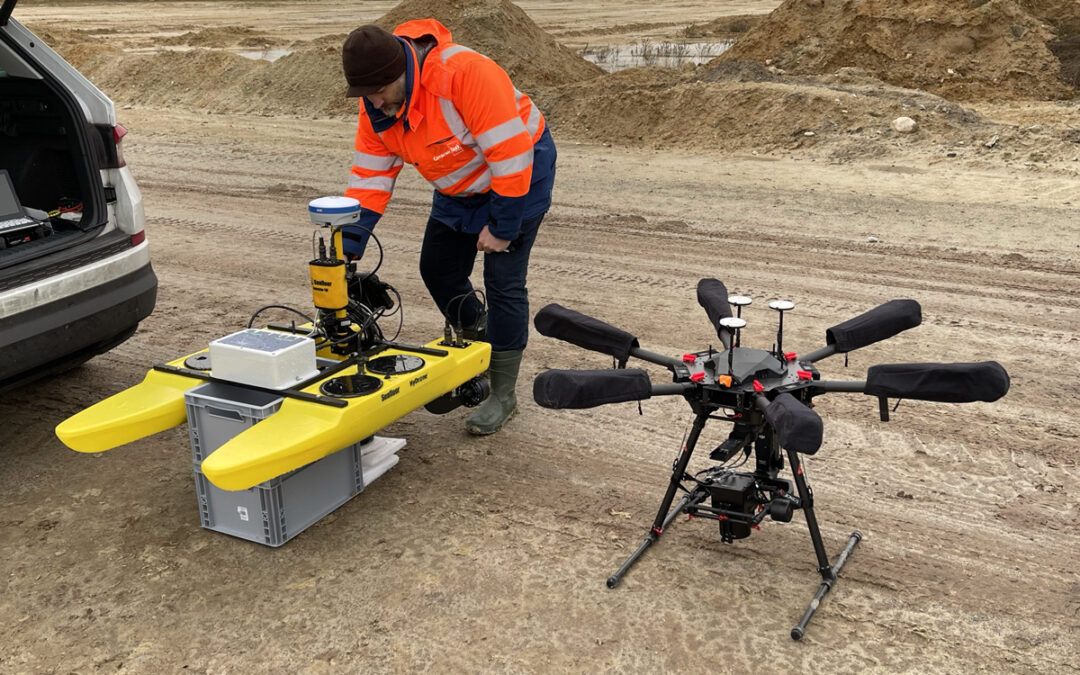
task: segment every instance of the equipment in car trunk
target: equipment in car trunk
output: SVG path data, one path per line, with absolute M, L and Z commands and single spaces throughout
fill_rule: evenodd
M 698 284 L 698 299 L 717 332 L 722 349 L 710 348 L 673 358 L 641 349 L 635 336 L 596 319 L 552 303 L 534 317 L 539 333 L 611 356 L 617 363 L 617 370 L 548 370 L 534 380 L 534 399 L 545 408 L 586 408 L 623 401 L 639 401 L 660 395 L 682 395 L 695 413 L 691 429 L 673 464 L 672 474 L 657 514 L 643 542 L 606 583 L 613 589 L 632 565 L 668 529 L 678 514 L 717 522 L 723 543 L 746 538 L 768 517 L 777 522 L 789 522 L 796 509 L 804 513 L 822 581 L 810 605 L 790 634 L 800 640 L 825 594 L 835 585 L 842 567 L 863 534 L 853 531 L 835 563 L 830 564 L 814 512 L 814 494 L 809 487 L 802 455 L 814 455 L 822 444 L 823 422 L 812 408 L 814 398 L 829 392 L 857 392 L 878 397 L 880 420 L 889 421 L 888 398 L 949 402 L 994 401 L 1007 394 L 1010 378 L 998 362 L 872 365 L 865 381 L 823 381 L 815 363 L 829 356 L 848 352 L 884 340 L 921 323 L 921 308 L 915 300 L 893 300 L 826 331 L 826 346 L 806 354 L 783 351 L 783 313 L 795 309 L 792 302 L 779 299 L 768 304 L 780 317 L 776 341 L 770 350 L 742 347 L 741 334 L 746 324 L 741 310 L 753 302 L 747 296 L 729 296 L 722 281 L 704 278 Z M 687 472 L 690 459 L 709 419 L 731 422 L 733 431 L 709 455 L 718 464 L 695 473 Z M 645 370 L 624 368 L 629 356 L 667 367 L 674 376 L 671 384 L 652 384 Z M 794 483 L 778 475 L 784 467 L 784 449 Z M 739 470 L 754 454 L 753 469 Z M 672 503 L 679 492 L 684 494 L 673 508 Z M 737 307 L 738 316 L 732 317 L 731 304 Z
M 57 426 L 56 433 L 67 446 L 79 452 L 98 453 L 189 421 L 204 526 L 276 546 L 296 534 L 297 520 L 266 509 L 262 515 L 248 513 L 261 500 L 249 497 L 254 488 L 276 509 L 302 508 L 306 524 L 331 511 L 396 463 L 396 457 L 370 456 L 367 440 L 395 420 L 421 407 L 440 414 L 462 406 L 477 406 L 487 395 L 486 371 L 490 360 L 490 344 L 466 340 L 447 326 L 444 336 L 420 347 L 386 338 L 378 322 L 397 313 L 401 317 L 400 295 L 372 272 L 364 273 L 342 258 L 342 227 L 356 223 L 360 206 L 355 199 L 335 197 L 315 200 L 308 206 L 312 222 L 329 231 L 329 246 L 318 231 L 313 237 L 314 258 L 309 267 L 316 318 L 282 305 L 266 305 L 251 315 L 247 328 L 215 340 L 206 348 L 152 368 L 142 382 L 78 413 Z M 252 328 L 257 316 L 272 307 L 303 316 L 304 322 Z M 248 517 L 260 522 L 289 522 L 292 530 L 269 538 L 246 536 Z M 358 478 L 318 490 L 316 477 L 341 471 L 355 472 Z M 235 523 L 225 528 L 210 527 L 224 513 Z M 378 248 L 381 265 L 382 245 L 371 235 Z M 298 491 L 319 493 L 298 498 Z M 278 495 L 290 495 L 282 507 Z
M 51 229 L 48 222 L 37 219 L 30 214 L 20 201 L 8 171 L 0 168 L 0 249 L 31 239 L 43 237 Z

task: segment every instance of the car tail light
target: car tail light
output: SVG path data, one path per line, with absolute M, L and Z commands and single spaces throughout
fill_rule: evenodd
M 117 161 L 116 168 L 127 166 L 123 155 L 122 146 L 122 141 L 124 137 L 128 132 L 126 128 L 118 124 L 113 127 L 113 137 L 116 148 L 116 157 Z
M 133 247 L 137 246 L 142 243 L 145 239 L 145 230 L 142 230 L 132 235 L 131 240 L 131 244 Z

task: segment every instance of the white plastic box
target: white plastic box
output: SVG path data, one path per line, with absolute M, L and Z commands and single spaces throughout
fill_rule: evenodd
M 212 341 L 209 346 L 212 376 L 233 382 L 272 389 L 283 389 L 291 387 L 317 374 L 315 342 L 311 338 L 286 332 L 261 329 L 246 329 Z

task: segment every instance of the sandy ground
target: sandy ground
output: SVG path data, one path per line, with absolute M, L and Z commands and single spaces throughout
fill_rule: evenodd
M 823 345 L 824 329 L 891 298 L 915 298 L 923 307 L 924 325 L 879 345 L 819 364 L 827 379 L 859 379 L 878 362 L 999 360 L 1013 376 L 1011 393 L 997 404 L 903 403 L 887 425 L 878 421 L 874 399 L 837 393 L 819 400 L 826 431 L 823 449 L 807 463 L 826 544 L 834 556 L 854 528 L 866 535 L 800 644 L 787 638 L 817 586 L 814 557 L 801 515 L 728 546 L 708 524 L 678 522 L 614 591 L 603 583 L 646 534 L 690 416 L 680 399 L 583 411 L 547 412 L 531 402 L 529 380 L 544 367 L 606 367 L 608 360 L 533 334 L 519 388 L 522 411 L 501 434 L 480 440 L 465 435 L 460 411 L 442 417 L 416 412 L 386 430 L 409 440 L 400 464 L 356 499 L 278 550 L 200 529 L 184 427 L 93 457 L 67 451 L 51 432 L 59 420 L 140 380 L 146 369 L 245 325 L 252 310 L 271 301 L 308 307 L 305 264 L 310 255 L 306 200 L 341 190 L 350 156 L 353 122 L 126 108 L 119 115 L 131 132 L 124 149 L 144 194 L 154 265 L 161 281 L 157 310 L 128 343 L 72 372 L 0 400 L 1 485 L 0 670 L 8 672 L 562 672 L 752 672 L 1077 672 L 1080 649 L 1080 480 L 1075 353 L 1080 341 L 1080 182 L 1069 173 L 955 165 L 897 156 L 840 165 L 798 159 L 670 153 L 561 142 L 557 193 L 534 253 L 529 285 L 534 309 L 556 301 L 633 331 L 648 350 L 677 355 L 716 340 L 693 296 L 697 279 L 713 275 L 754 300 L 744 341 L 768 347 L 776 331 L 766 300 L 787 297 L 798 306 L 785 322 L 785 344 L 802 352 Z M 388 251 L 384 275 L 405 298 L 405 339 L 419 343 L 438 335 L 442 322 L 414 270 L 431 190 L 407 171 L 379 231 Z M 629 3 L 521 3 L 539 23 L 649 21 L 654 4 Z M 241 5 L 179 2 L 134 22 L 142 30 L 175 13 L 179 22 L 235 21 Z M 123 15 L 94 14 L 122 30 L 134 30 Z M 747 13 L 769 3 L 732 3 L 731 13 Z M 713 425 L 702 444 L 718 442 L 728 429 Z M 100 11 L 92 6 L 64 5 L 62 12 Z M 290 17 L 290 2 L 269 10 Z

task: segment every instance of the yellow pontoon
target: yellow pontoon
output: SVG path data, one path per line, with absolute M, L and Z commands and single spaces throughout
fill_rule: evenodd
M 298 468 L 366 438 L 415 409 L 430 405 L 438 412 L 457 406 L 450 400 L 458 389 L 486 371 L 490 358 L 490 345 L 483 342 L 434 341 L 421 348 L 392 344 L 365 363 L 354 358 L 329 363 L 316 376 L 298 386 L 278 392 L 284 398 L 278 411 L 226 442 L 204 459 L 201 470 L 213 484 L 228 490 L 243 490 Z M 153 368 L 140 383 L 86 409 L 57 426 L 56 435 L 71 449 L 88 454 L 106 451 L 186 422 L 185 392 L 215 377 L 184 366 L 206 353 L 202 351 Z M 405 363 L 410 356 L 415 367 L 372 371 L 369 365 L 380 359 Z

